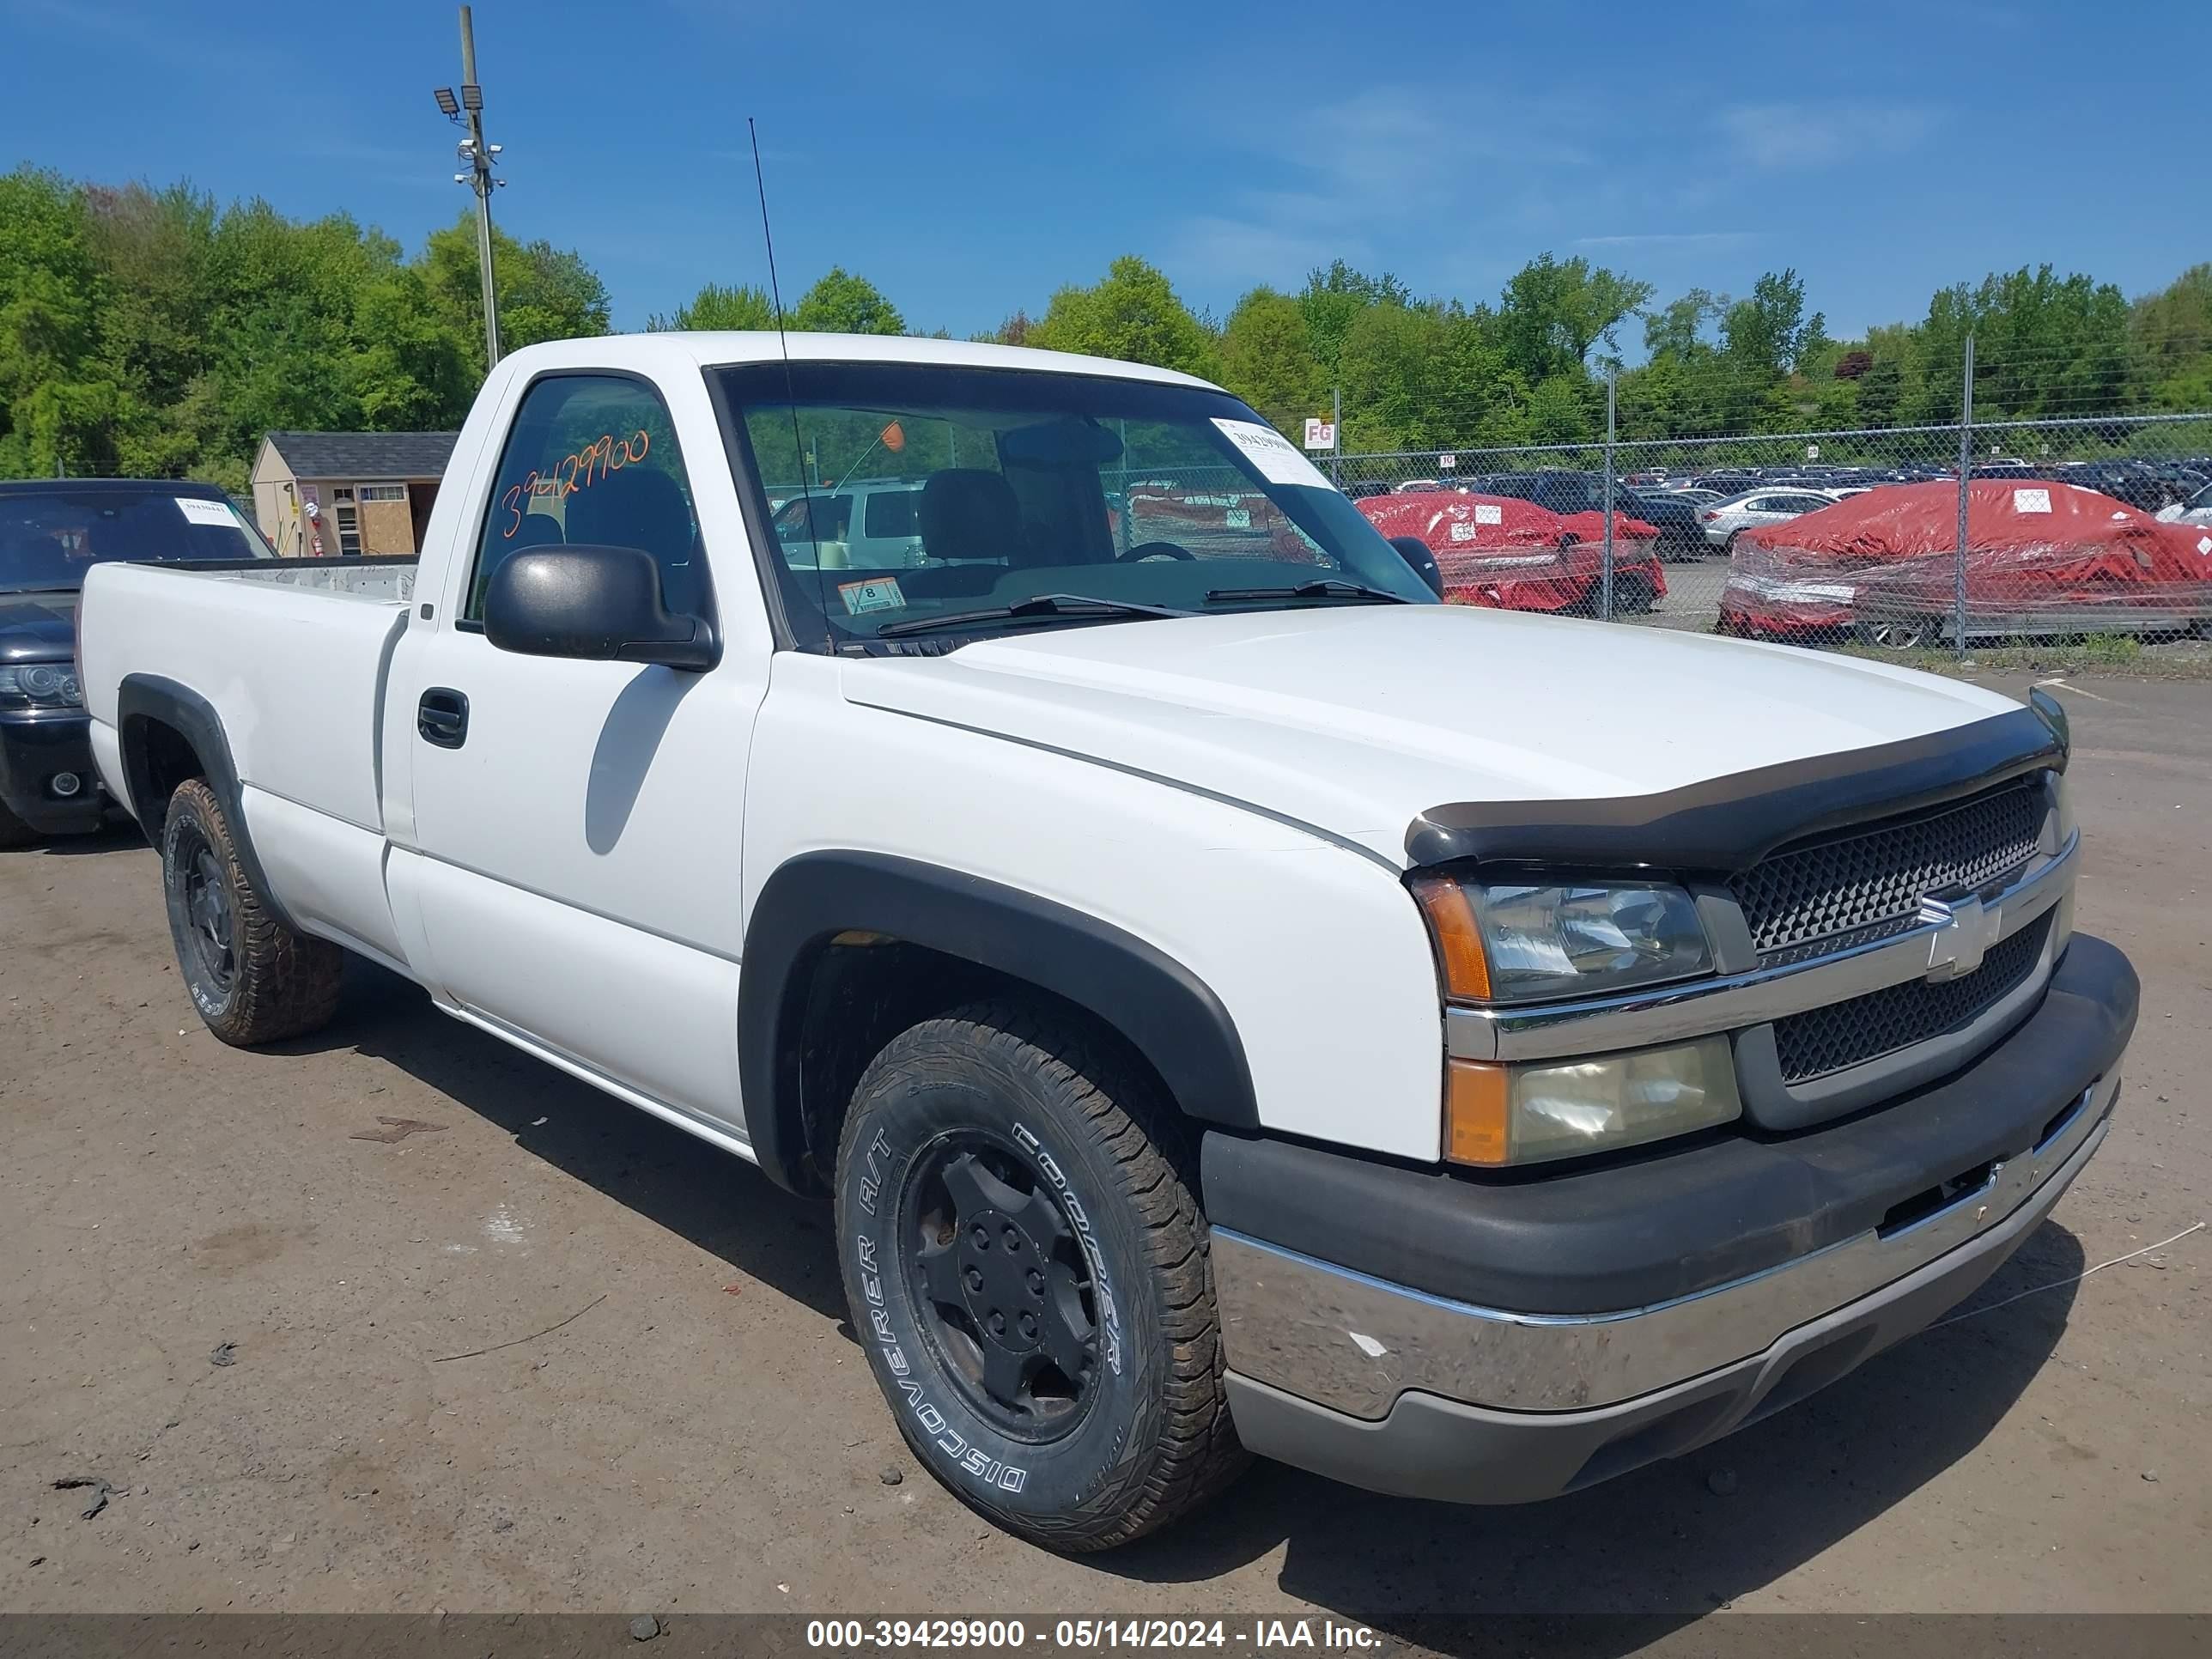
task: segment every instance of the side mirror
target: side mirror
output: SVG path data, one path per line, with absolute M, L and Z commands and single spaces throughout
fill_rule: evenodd
M 709 669 L 720 659 L 719 643 L 711 627 L 702 617 L 671 614 L 662 605 L 659 564 L 643 550 L 628 547 L 574 544 L 538 548 L 513 554 L 494 568 L 483 604 L 485 634 L 493 647 L 520 654 L 655 664 L 694 672 Z
M 1434 553 L 1425 542 L 1417 537 L 1401 536 L 1389 538 L 1392 545 L 1439 599 L 1444 597 L 1443 580 Z

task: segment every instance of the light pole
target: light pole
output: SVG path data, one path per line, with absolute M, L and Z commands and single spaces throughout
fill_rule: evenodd
M 468 171 L 454 173 L 454 181 L 469 185 L 477 198 L 479 263 L 487 349 L 487 369 L 496 365 L 501 356 L 494 278 L 490 192 L 506 182 L 493 176 L 493 167 L 503 147 L 486 143 L 483 132 L 482 88 L 477 83 L 471 8 L 465 4 L 459 9 L 462 60 L 462 82 L 458 100 L 452 88 L 439 88 L 433 93 L 441 112 L 457 125 L 465 121 L 469 134 L 456 148 Z

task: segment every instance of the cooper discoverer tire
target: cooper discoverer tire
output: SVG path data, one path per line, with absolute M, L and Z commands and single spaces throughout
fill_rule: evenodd
M 345 957 L 337 945 L 292 931 L 271 914 L 238 859 L 234 836 L 219 799 L 204 780 L 193 779 L 179 786 L 171 799 L 161 839 L 165 902 L 180 974 L 206 1025 L 222 1041 L 240 1047 L 310 1033 L 328 1023 L 336 1010 Z
M 909 1028 L 880 1051 L 858 1083 L 842 1130 L 835 1186 L 839 1256 L 855 1329 L 908 1446 L 941 1484 L 1003 1528 L 1049 1548 L 1073 1553 L 1122 1545 L 1187 1513 L 1228 1484 L 1247 1462 L 1229 1418 L 1205 1221 L 1194 1200 L 1195 1167 L 1180 1116 L 1139 1073 L 1079 1022 L 1011 1000 L 974 1005 Z

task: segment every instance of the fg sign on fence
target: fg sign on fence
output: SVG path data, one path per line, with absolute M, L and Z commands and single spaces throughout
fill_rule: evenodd
M 1335 450 L 1336 446 L 1336 427 L 1334 422 L 1309 416 L 1305 421 L 1304 447 L 1309 452 Z

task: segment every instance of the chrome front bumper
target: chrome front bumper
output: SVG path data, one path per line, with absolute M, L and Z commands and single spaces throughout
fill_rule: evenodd
M 1945 1194 L 1937 1206 L 1888 1227 L 1875 1228 L 1760 1273 L 1664 1303 L 1602 1314 L 1559 1316 L 1483 1308 L 1397 1285 L 1217 1227 L 1211 1255 L 1226 1347 L 1236 1376 L 1352 1419 L 1380 1420 L 1409 1391 L 1512 1413 L 1582 1412 L 1627 1401 L 1768 1352 L 1797 1330 L 1955 1256 L 1994 1268 L 2043 1217 L 2100 1143 L 2121 1082 L 2117 1070 L 2089 1085 L 2026 1154 L 1990 1166 L 1975 1186 Z

